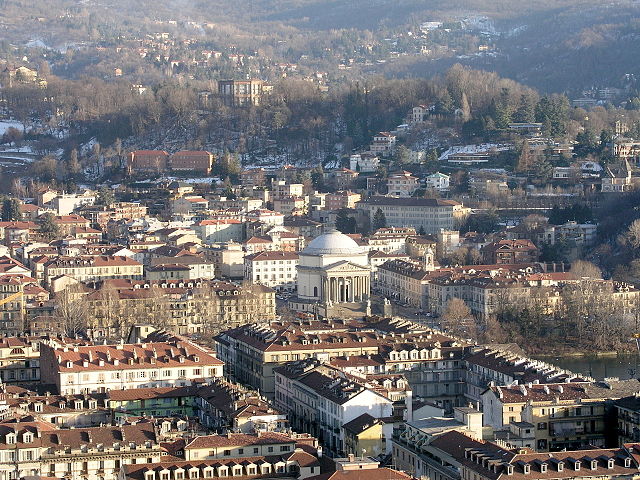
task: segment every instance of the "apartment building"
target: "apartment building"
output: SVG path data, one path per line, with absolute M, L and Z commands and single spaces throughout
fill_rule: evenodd
M 137 280 L 143 278 L 143 265 L 132 258 L 121 256 L 92 256 L 70 257 L 59 256 L 48 261 L 44 264 L 44 280 L 48 286 L 54 278 L 65 275 L 73 278 L 81 282 L 98 281 L 117 278 Z
M 637 379 L 623 380 L 606 380 L 602 382 L 573 382 L 539 385 L 531 383 L 514 386 L 493 386 L 486 390 L 482 395 L 487 424 L 500 428 L 522 422 L 531 425 L 528 438 L 532 440 L 531 447 L 540 452 L 586 448 L 593 445 L 602 447 L 609 443 L 607 426 L 616 415 L 612 402 L 639 390 L 640 383 Z M 519 438 L 511 430 L 509 437 L 515 441 Z
M 387 179 L 387 183 L 388 195 L 399 197 L 411 197 L 415 191 L 420 187 L 418 177 L 413 176 L 410 172 L 403 171 L 401 172 L 389 175 Z
M 104 392 L 111 390 L 152 387 L 185 386 L 196 381 L 210 381 L 222 375 L 223 363 L 207 350 L 185 339 L 177 339 L 170 342 L 154 342 L 150 343 L 63 347 L 57 348 L 44 345 L 41 348 L 41 378 L 44 383 L 55 384 L 60 394 Z
M 256 284 L 261 284 L 279 291 L 287 291 L 291 292 L 296 289 L 297 279 L 298 254 L 294 252 L 274 251 L 264 251 L 245 256 L 244 261 L 244 279 Z
M 539 253 L 538 249 L 531 240 L 524 239 L 518 240 L 499 240 L 488 244 L 481 249 L 485 264 L 528 264 L 535 263 L 538 259 Z
M 426 234 L 437 234 L 441 229 L 454 230 L 470 213 L 470 209 L 459 202 L 451 200 L 416 198 L 399 198 L 374 196 L 357 204 L 357 208 L 363 211 L 372 221 L 376 212 L 379 208 L 385 215 L 387 226 L 398 227 L 412 227 L 418 229 L 422 228 Z
M 637 458 L 640 448 L 635 444 L 626 444 L 618 448 L 595 448 L 545 453 L 535 453 L 528 449 L 510 448 L 506 445 L 476 439 L 462 432 L 452 431 L 443 434 L 433 439 L 427 447 L 429 454 L 422 457 L 422 462 L 416 463 L 414 470 L 417 475 L 429 478 L 439 478 L 443 480 L 504 480 L 511 479 L 524 480 L 536 478 L 545 478 L 583 480 L 598 478 L 605 480 L 637 478 L 639 466 Z
M 393 413 L 393 401 L 387 391 L 375 389 L 362 378 L 346 374 L 335 368 L 320 365 L 318 361 L 310 360 L 289 364 L 275 369 L 275 405 L 281 410 L 286 412 L 293 428 L 310 433 L 318 438 L 327 449 L 339 455 L 345 453 L 345 432 L 343 426 L 366 413 L 375 418 L 390 418 Z M 407 387 L 403 382 L 398 388 Z
M 127 464 L 159 462 L 163 453 L 152 422 L 145 421 L 119 426 L 105 426 L 89 428 L 61 429 L 41 421 L 26 420 L 3 423 L 0 427 L 0 454 L 2 458 L 0 465 L 0 478 L 7 480 L 30 476 L 61 478 L 84 478 L 88 480 L 116 480 L 122 467 Z
M 332 363 L 340 361 L 340 369 L 356 371 L 363 365 L 376 364 L 377 373 L 404 374 L 415 395 L 430 399 L 449 411 L 454 407 L 464 404 L 463 356 L 468 347 L 465 343 L 447 336 L 435 333 L 411 322 L 387 319 L 373 324 L 364 324 L 333 321 L 309 322 L 274 322 L 262 325 L 247 325 L 221 333 L 215 339 L 217 353 L 227 366 L 227 374 L 239 382 L 249 385 L 271 398 L 275 397 L 275 378 L 274 369 L 283 365 L 287 362 L 312 358 Z
M 324 209 L 332 211 L 343 209 L 351 209 L 355 208 L 356 203 L 361 200 L 361 194 L 352 192 L 347 190 L 329 193 L 325 196 L 325 202 Z
M 24 294 L 24 284 L 16 275 L 7 274 L 0 276 L 0 332 L 5 335 L 14 336 L 21 335 L 25 329 L 26 301 Z

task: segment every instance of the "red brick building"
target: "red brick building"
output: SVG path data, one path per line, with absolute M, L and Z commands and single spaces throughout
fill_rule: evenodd
M 165 151 L 151 150 L 138 150 L 129 153 L 127 168 L 129 174 L 134 174 L 140 172 L 153 172 L 158 173 L 166 171 L 168 167 L 169 154 Z
M 171 170 L 178 171 L 194 171 L 203 173 L 209 176 L 215 157 L 211 152 L 205 151 L 179 151 L 170 156 L 169 163 Z

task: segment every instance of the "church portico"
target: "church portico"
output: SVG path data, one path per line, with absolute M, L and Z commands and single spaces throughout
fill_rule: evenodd
M 298 296 L 290 300 L 290 306 L 298 311 L 315 312 L 322 316 L 344 315 L 344 311 L 364 313 L 369 300 L 370 288 L 370 270 L 367 252 L 349 237 L 334 230 L 316 238 L 301 252 L 298 267 Z

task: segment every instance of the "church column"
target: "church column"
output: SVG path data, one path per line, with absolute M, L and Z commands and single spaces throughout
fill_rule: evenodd
M 358 297 L 359 293 L 358 286 L 358 278 L 359 277 L 355 276 L 353 278 L 353 285 L 354 283 L 353 290 L 353 300 L 354 302 L 358 302 L 359 301 Z
M 337 297 L 336 294 L 337 284 L 335 276 L 330 278 L 331 288 L 330 286 L 331 292 L 331 301 L 334 302 L 335 302 Z
M 347 301 L 351 303 L 352 301 L 353 303 L 353 279 L 352 277 L 348 277 L 346 283 L 348 289 L 347 296 Z

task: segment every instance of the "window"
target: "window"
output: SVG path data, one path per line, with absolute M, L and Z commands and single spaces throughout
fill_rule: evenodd
M 224 450 L 223 455 L 228 456 L 232 455 L 231 454 L 231 451 L 229 450 Z
M 290 451 L 290 446 L 286 445 L 285 446 L 281 446 L 280 448 L 280 452 L 286 452 Z
M 256 454 L 260 453 L 259 452 L 259 447 L 258 449 L 257 447 L 253 449 L 253 453 Z
M 268 452 L 271 453 L 274 451 L 274 447 L 273 446 L 269 446 L 268 448 Z

